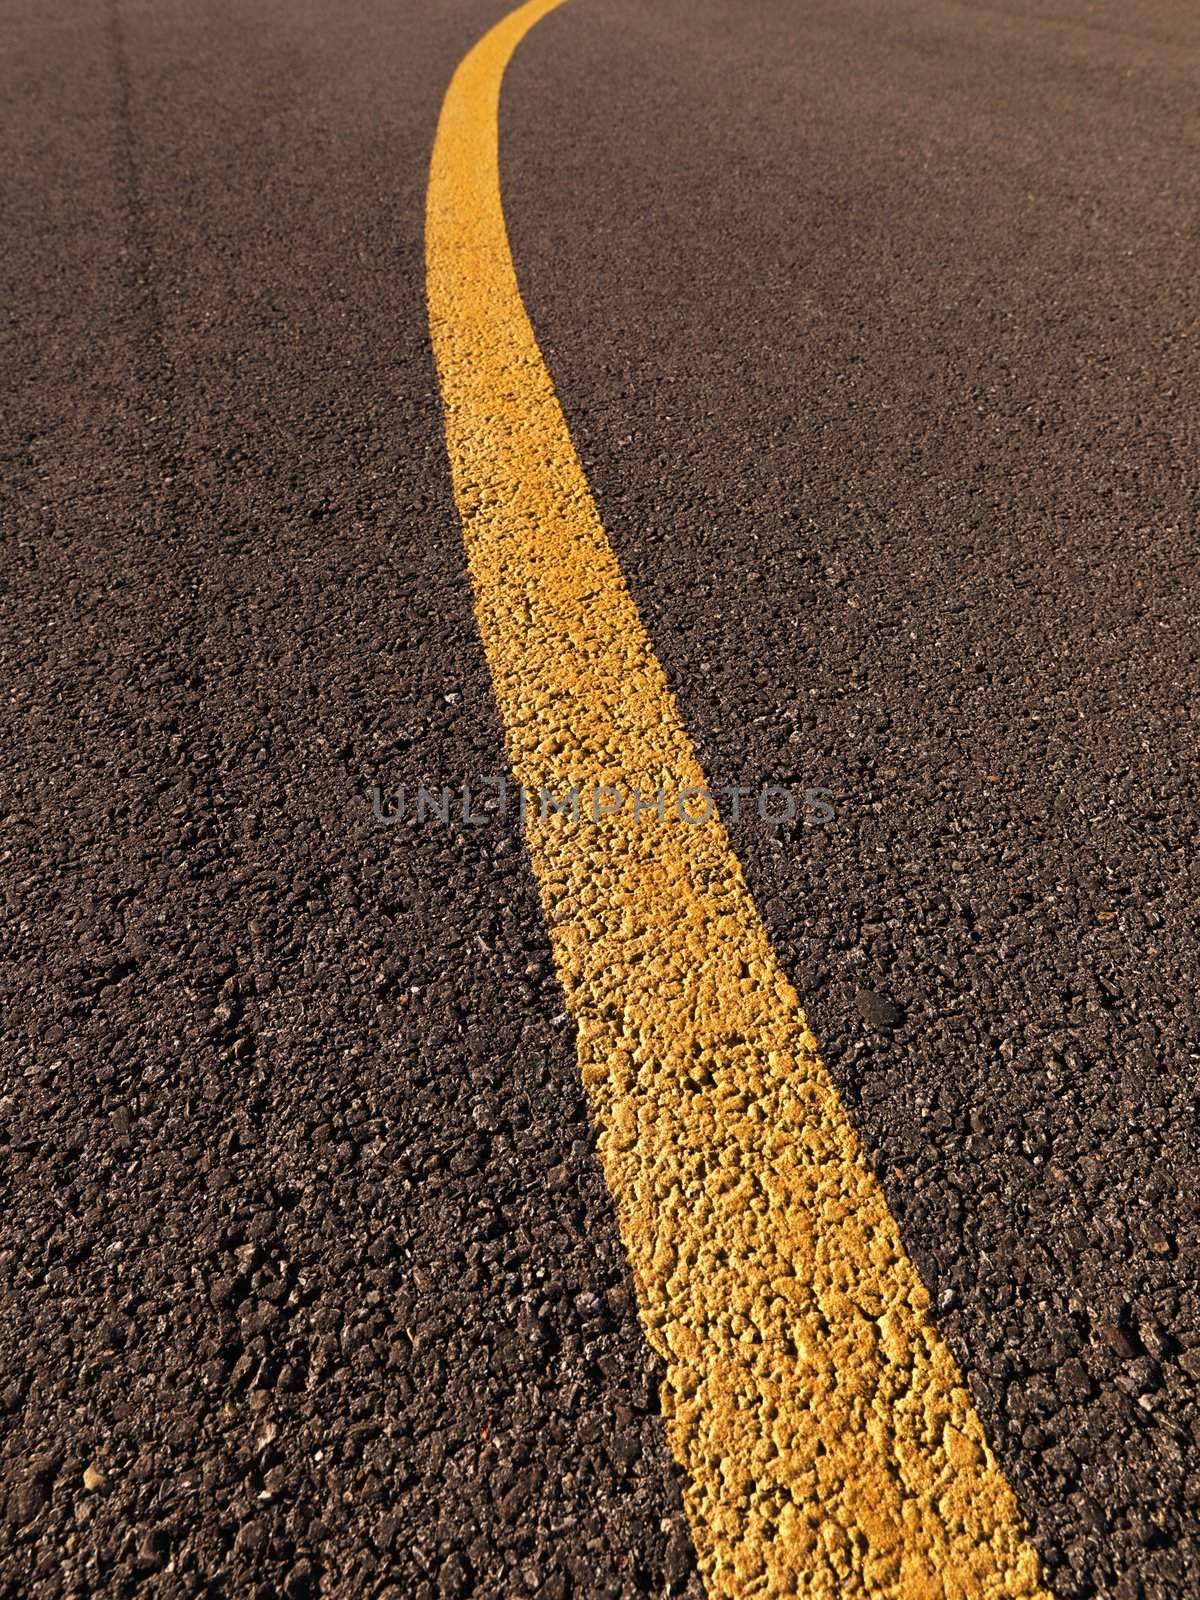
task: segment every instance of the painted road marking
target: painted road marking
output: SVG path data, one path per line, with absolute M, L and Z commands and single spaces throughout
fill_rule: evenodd
M 579 1062 L 648 1340 L 665 1364 L 664 1417 L 669 1444 L 685 1472 L 685 1505 L 710 1597 L 1045 1596 L 1013 1494 L 996 1465 L 951 1354 L 930 1319 L 928 1301 L 755 910 L 722 825 L 693 826 L 627 810 L 596 822 L 528 813 L 527 842 L 562 984 L 577 1028 Z M 517 43 L 560 0 L 531 0 L 494 27 L 460 64 L 445 97 L 432 156 L 426 222 L 428 308 L 453 479 L 483 638 L 515 778 L 532 792 L 609 784 L 651 795 L 706 783 L 605 534 L 519 293 L 501 206 L 497 108 L 502 74 Z

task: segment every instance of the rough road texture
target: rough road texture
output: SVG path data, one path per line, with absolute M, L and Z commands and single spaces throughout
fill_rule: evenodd
M 504 6 L 269 0 L 251 13 L 219 3 L 4 0 L 4 667 L 11 727 L 2 807 L 6 978 L 0 1215 L 1 1595 L 694 1595 L 691 1553 L 532 884 L 514 831 L 374 826 L 369 785 L 497 771 L 502 749 L 465 577 L 424 330 L 421 207 L 438 101 L 459 57 Z M 612 540 L 706 770 L 716 782 L 826 781 L 838 797 L 837 827 L 794 839 L 738 828 L 734 843 L 1061 1596 L 1177 1597 L 1198 1591 L 1196 1166 L 1196 614 L 1197 22 L 1189 5 L 815 4 L 574 0 L 525 46 L 505 89 L 505 193 L 521 285 Z
M 441 24 L 390 6 L 214 8 L 122 3 L 120 36 L 92 7 L 8 14 L 13 205 L 7 206 L 18 406 L 9 439 L 4 668 L 14 743 L 3 808 L 7 909 L 2 1221 L 0 1592 L 14 1600 L 55 1595 L 410 1596 L 690 1593 L 691 1555 L 661 1437 L 655 1376 L 642 1345 L 531 881 L 511 827 L 380 829 L 371 818 L 371 782 L 495 771 L 503 761 L 450 494 L 425 328 L 421 223 L 429 144 L 440 98 L 459 55 L 492 18 L 482 6 Z
M 579 1063 L 647 1340 L 662 1362 L 665 1437 L 685 1472 L 684 1503 L 708 1600 L 910 1600 L 918 1594 L 971 1595 L 974 1600 L 1048 1600 L 1013 1492 L 997 1468 L 964 1382 L 930 1315 L 930 1303 L 756 912 L 720 821 L 680 815 L 679 800 L 706 793 L 698 763 L 602 526 L 519 294 L 501 206 L 497 136 L 498 91 L 513 48 L 558 0 L 529 0 L 469 54 L 448 89 L 432 155 L 426 230 L 429 315 L 450 459 L 480 626 L 514 777 L 534 800 L 526 835 L 558 974 L 577 1030 Z M 545 797 L 587 793 L 582 815 L 550 810 Z
M 1003 6 L 832 4 L 671 4 L 645 9 L 602 0 L 545 21 L 507 79 L 507 208 L 521 286 L 606 526 L 713 784 L 825 783 L 836 793 L 837 827 L 772 839 L 754 817 L 731 830 L 750 885 L 885 1187 L 1061 1596 L 1177 1597 L 1200 1591 L 1200 1288 L 1197 1281 L 1197 912 L 1200 907 L 1196 608 L 1200 455 L 1197 433 L 1200 26 L 1185 5 Z

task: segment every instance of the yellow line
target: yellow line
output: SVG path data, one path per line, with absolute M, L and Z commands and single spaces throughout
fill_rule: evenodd
M 630 806 L 598 822 L 530 811 L 526 836 L 560 977 L 576 1024 L 579 1062 L 648 1340 L 665 1365 L 664 1413 L 668 1442 L 685 1472 L 685 1505 L 710 1597 L 1044 1596 L 1035 1555 L 918 1279 L 757 915 L 723 827 L 632 816 Z M 517 43 L 559 0 L 531 0 L 496 25 L 460 64 L 445 98 L 433 153 L 426 219 L 428 308 L 452 472 L 482 632 L 515 778 L 532 791 L 611 784 L 648 795 L 706 782 L 604 532 L 519 294 L 501 207 L 497 108 L 502 74 Z

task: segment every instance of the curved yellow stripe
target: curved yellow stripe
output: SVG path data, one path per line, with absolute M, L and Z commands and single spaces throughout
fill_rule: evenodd
M 626 812 L 600 821 L 529 817 L 526 837 L 562 983 L 577 1027 L 578 1054 L 647 1338 L 665 1364 L 664 1413 L 669 1444 L 685 1471 L 685 1503 L 709 1595 L 738 1600 L 753 1596 L 1042 1596 L 1037 1561 L 950 1353 L 930 1320 L 928 1301 L 755 910 L 722 825 L 694 826 Z M 429 180 L 426 241 L 429 320 L 444 405 L 446 439 L 482 632 L 515 778 L 532 790 L 613 784 L 648 795 L 706 781 L 602 527 L 519 293 L 502 212 L 498 165 L 498 102 L 502 73 L 518 41 L 558 0 L 530 0 L 491 30 L 458 67 L 442 107 Z

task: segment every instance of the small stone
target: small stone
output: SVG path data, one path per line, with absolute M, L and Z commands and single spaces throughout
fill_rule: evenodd
M 115 1351 L 124 1350 L 128 1337 L 128 1327 L 122 1319 L 114 1316 L 104 1319 L 99 1326 L 98 1331 L 99 1338 L 103 1346 L 107 1349 Z
M 1182 1352 L 1178 1358 L 1178 1366 L 1187 1376 L 1200 1382 L 1200 1346 Z
M 624 1368 L 625 1364 L 617 1353 L 602 1353 L 596 1357 L 595 1366 L 601 1377 L 611 1384 L 619 1383 L 624 1375 Z
M 149 1530 L 144 1536 L 138 1548 L 138 1565 L 143 1570 L 156 1570 L 165 1565 L 170 1551 L 170 1535 L 165 1527 L 157 1527 Z
M 35 1478 L 31 1478 L 18 1485 L 10 1494 L 7 1505 L 7 1516 L 10 1523 L 22 1525 L 34 1519 L 45 1503 L 47 1496 L 44 1484 Z
M 887 997 L 873 990 L 861 989 L 855 995 L 855 1005 L 860 1016 L 867 1025 L 878 1030 L 889 1031 L 900 1025 L 904 1019 L 904 1014 L 901 1008 Z
M 1059 1368 L 1058 1375 L 1059 1386 L 1064 1397 L 1069 1401 L 1079 1402 L 1088 1399 L 1092 1393 L 1092 1382 L 1083 1364 L 1077 1359 L 1070 1359 Z
M 438 1575 L 438 1593 L 442 1600 L 458 1600 L 470 1592 L 471 1584 L 471 1576 L 465 1557 L 457 1553 L 452 1553 L 442 1565 Z
M 1154 1322 L 1148 1321 L 1141 1324 L 1138 1329 L 1141 1345 L 1153 1360 L 1161 1362 L 1169 1358 L 1175 1347 L 1170 1334 Z
M 395 1253 L 395 1241 L 388 1233 L 377 1236 L 369 1245 L 367 1253 L 369 1261 L 376 1266 L 386 1265 L 393 1257 Z
M 252 1557 L 261 1553 L 266 1546 L 268 1538 L 268 1530 L 264 1523 L 256 1520 L 252 1520 L 243 1524 L 238 1531 L 235 1541 L 234 1548 L 236 1553 Z
M 1117 1355 L 1126 1360 L 1136 1357 L 1138 1350 L 1136 1343 L 1120 1325 L 1115 1323 L 1105 1323 L 1100 1326 L 1101 1337 Z
M 209 1286 L 210 1299 L 215 1308 L 219 1310 L 234 1305 L 239 1297 L 238 1286 L 236 1279 L 230 1276 L 217 1276 L 212 1279 Z
M 308 1600 L 316 1591 L 315 1573 L 311 1562 L 303 1558 L 296 1562 L 286 1575 L 283 1588 L 287 1600 Z

